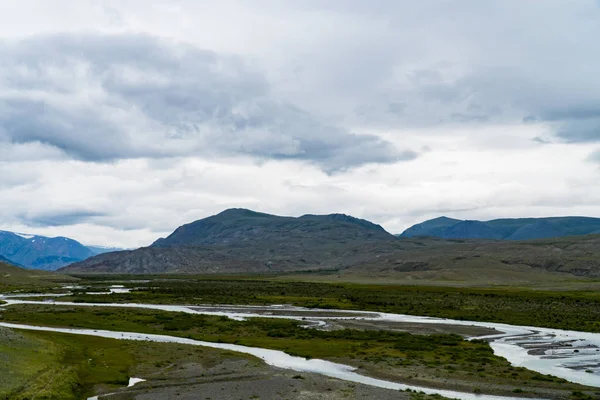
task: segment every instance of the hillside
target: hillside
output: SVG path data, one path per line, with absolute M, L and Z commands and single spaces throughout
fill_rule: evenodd
M 593 234 L 600 234 L 600 218 L 582 217 L 521 218 L 517 219 L 498 219 L 489 221 L 459 220 L 444 217 L 440 217 L 412 226 L 405 231 L 399 236 L 406 237 L 427 236 L 448 239 L 484 239 L 507 240 L 525 240 Z
M 218 214 L 180 227 L 168 237 L 157 241 L 149 247 L 135 250 L 101 254 L 62 270 L 66 272 L 101 272 L 144 273 L 167 272 L 265 272 L 299 270 L 314 270 L 344 267 L 358 259 L 372 256 L 372 252 L 380 248 L 397 244 L 397 239 L 381 227 L 367 221 L 340 214 L 324 215 L 307 215 L 296 218 L 276 216 L 240 209 L 231 209 Z
M 525 241 L 459 240 L 448 240 L 432 238 L 400 238 L 400 242 L 412 242 L 416 247 L 396 252 L 381 254 L 377 259 L 339 272 L 348 275 L 396 279 L 450 281 L 462 282 L 467 281 L 477 281 L 491 284 L 540 281 L 544 280 L 567 281 L 577 277 L 600 277 L 600 235 L 587 235 Z
M 121 248 L 112 247 L 100 246 L 85 246 L 94 254 L 92 255 L 96 255 L 111 252 L 124 250 Z
M 297 218 L 271 215 L 243 209 L 230 209 L 213 216 L 196 221 L 178 228 L 167 238 L 158 240 L 151 246 L 156 247 L 185 246 L 220 245 L 241 245 L 256 242 L 287 242 L 294 240 L 317 243 L 323 241 L 336 242 L 370 240 L 393 240 L 394 236 L 387 232 L 380 226 L 367 221 L 341 214 L 321 215 L 305 215 Z
M 64 237 L 51 238 L 37 235 L 28 235 L 5 231 L 0 231 L 0 256 L 4 258 L 9 263 L 31 269 L 54 270 L 74 262 L 81 261 L 101 252 L 98 248 L 91 249 L 72 239 Z
M 22 268 L 23 268 L 23 266 L 18 264 L 11 260 L 7 258 L 0 255 L 0 263 L 9 264 L 7 265 L 16 266 Z
M 12 290 L 20 288 L 27 288 L 31 289 L 32 286 L 38 287 L 49 286 L 55 286 L 57 282 L 68 282 L 75 281 L 75 278 L 59 275 L 51 272 L 41 271 L 36 271 L 28 270 L 12 265 L 0 261 L 0 292 L 7 290 Z
M 64 268 L 61 273 L 228 273 L 319 272 L 348 277 L 401 279 L 458 281 L 469 280 L 493 283 L 526 282 L 537 280 L 562 280 L 577 277 L 600 277 L 600 235 L 593 235 L 529 241 L 448 240 L 421 238 L 404 238 L 391 241 L 379 241 L 338 244 L 326 243 L 298 248 L 292 246 L 263 244 L 251 246 L 195 246 L 149 247 L 132 251 L 103 254 Z
M 472 278 L 502 281 L 506 279 L 525 281 L 542 275 L 563 280 L 566 273 L 570 276 L 600 277 L 600 235 L 581 236 L 530 241 L 453 240 L 431 238 L 395 238 L 379 226 L 366 221 L 338 214 L 318 216 L 309 215 L 296 218 L 275 216 L 244 210 L 228 210 L 223 213 L 182 226 L 166 238 L 157 240 L 152 246 L 136 250 L 102 254 L 60 270 L 65 273 L 272 273 L 304 271 L 325 272 L 340 275 L 371 277 L 404 277 L 408 279 L 424 279 L 437 278 L 453 280 Z

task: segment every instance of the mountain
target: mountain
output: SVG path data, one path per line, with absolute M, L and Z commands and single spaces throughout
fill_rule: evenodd
M 4 262 L 0 259 L 0 293 L 9 290 L 25 289 L 30 290 L 34 287 L 38 288 L 47 287 L 53 287 L 60 283 L 64 283 L 77 282 L 76 278 L 60 275 L 53 272 L 36 270 L 29 270 Z
M 5 257 L 1 256 L 0 257 L 0 263 L 18 267 L 20 268 L 24 268 L 23 266 L 18 264 L 11 260 Z
M 526 240 L 592 234 L 600 234 L 600 218 L 582 217 L 561 217 L 506 219 L 499 219 L 488 221 L 457 220 L 445 217 L 441 217 L 420 223 L 409 228 L 399 236 L 404 237 L 413 237 L 422 236 L 437 237 L 447 239 L 484 239 L 507 240 Z
M 560 282 L 575 277 L 600 277 L 600 235 L 579 236 L 531 241 L 506 241 L 479 239 L 500 231 L 504 237 L 528 232 L 515 220 L 505 220 L 500 228 L 477 221 L 462 221 L 445 218 L 435 220 L 430 226 L 457 235 L 475 235 L 478 239 L 447 239 L 416 237 L 395 237 L 376 224 L 342 214 L 320 215 L 305 215 L 297 218 L 276 216 L 242 209 L 231 209 L 216 215 L 181 226 L 170 235 L 145 248 L 102 254 L 65 267 L 60 271 L 68 274 L 87 273 L 130 273 L 134 274 L 179 273 L 251 273 L 314 272 L 367 279 L 373 278 L 398 279 L 441 279 L 445 281 L 483 280 L 495 284 L 499 282 L 528 282 L 538 279 L 548 279 Z M 416 231 L 427 232 L 428 224 L 424 223 Z M 567 232 L 581 232 L 576 224 Z M 529 225 L 535 228 L 537 220 L 531 220 Z
M 33 269 L 54 270 L 74 262 L 81 261 L 96 254 L 88 248 L 75 240 L 64 237 L 49 238 L 44 236 L 23 234 L 4 231 L 0 231 L 0 255 L 11 262 L 9 263 Z
M 179 272 L 213 273 L 220 272 L 277 272 L 295 270 L 318 270 L 343 267 L 372 256 L 380 248 L 397 244 L 397 239 L 381 227 L 368 221 L 341 214 L 321 215 L 306 215 L 299 217 L 287 217 L 265 214 L 243 209 L 229 209 L 219 214 L 181 226 L 166 238 L 159 239 L 148 248 L 102 254 L 72 265 L 61 270 L 68 273 L 87 272 L 150 273 Z
M 306 215 L 296 218 L 271 215 L 244 209 L 228 209 L 219 214 L 181 226 L 165 239 L 159 239 L 151 246 L 158 247 L 212 245 L 239 245 L 254 242 L 288 242 L 292 240 L 319 242 L 323 240 L 330 241 L 391 239 L 395 238 L 380 226 L 364 220 L 341 214 L 321 215 Z
M 433 219 L 414 225 L 398 236 L 411 237 L 426 236 L 435 237 L 439 237 L 443 234 L 444 230 L 462 221 L 457 219 L 448 218 L 448 217 L 443 216 Z
M 102 246 L 85 246 L 95 255 L 102 254 L 112 252 L 125 250 L 121 248 Z
M 399 238 L 398 242 L 412 242 L 415 246 L 378 254 L 378 258 L 339 272 L 359 279 L 374 278 L 393 280 L 427 280 L 449 282 L 453 281 L 461 285 L 468 281 L 494 285 L 519 283 L 530 284 L 534 282 L 553 281 L 561 285 L 585 277 L 600 278 L 600 235 L 582 235 L 544 239 L 528 240 L 445 239 L 427 237 Z

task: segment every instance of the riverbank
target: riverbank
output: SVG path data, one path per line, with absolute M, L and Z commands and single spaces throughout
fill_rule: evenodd
M 183 338 L 207 340 L 213 343 L 236 343 L 242 345 L 282 350 L 290 354 L 312 358 L 322 358 L 356 367 L 361 374 L 373 376 L 385 376 L 389 379 L 424 387 L 510 396 L 516 390 L 526 396 L 563 399 L 575 392 L 589 390 L 582 386 L 570 384 L 566 381 L 512 366 L 503 358 L 495 357 L 487 342 L 466 342 L 456 335 L 414 335 L 376 330 L 361 331 L 357 330 L 328 331 L 300 328 L 310 318 L 319 321 L 318 312 L 324 312 L 323 324 L 338 323 L 332 310 L 306 310 L 282 307 L 266 308 L 249 307 L 241 308 L 224 307 L 220 316 L 199 314 L 203 312 L 214 314 L 221 308 L 144 305 L 130 305 L 126 308 L 119 304 L 65 304 L 61 302 L 36 304 L 28 299 L 25 304 L 15 304 L 4 308 L 2 320 L 62 327 L 74 326 L 98 329 L 124 330 L 149 334 L 167 333 Z M 484 329 L 464 321 L 438 321 L 428 318 L 345 311 L 341 311 L 341 321 L 358 321 L 362 318 L 370 318 L 372 322 L 407 323 L 413 327 L 416 322 L 422 325 L 433 324 L 438 330 L 445 325 L 452 329 Z M 251 318 L 247 321 L 231 320 L 226 315 L 239 319 L 260 316 L 268 309 L 279 311 L 269 319 Z M 517 327 L 502 327 L 512 334 L 527 332 Z M 294 315 L 285 316 L 286 310 Z M 8 304 L 19 300 L 10 299 Z M 357 318 L 350 317 L 354 312 Z M 297 318 L 291 321 L 285 318 Z
M 392 400 L 411 400 L 416 397 L 408 393 L 400 392 L 328 378 L 318 374 L 300 373 L 269 366 L 256 358 L 239 353 L 170 343 L 150 343 L 46 332 L 34 332 L 0 327 L 0 352 L 3 361 L 0 365 L 0 399 L 51 399 L 74 400 L 107 393 L 115 393 L 106 399 L 139 399 L 156 400 L 169 398 L 188 399 L 232 399 L 247 398 L 279 400 L 283 398 L 297 400 L 309 398 L 339 400 L 350 398 Z M 131 374 L 145 376 L 148 380 L 129 388 L 125 387 Z M 431 396 L 417 396 L 424 399 L 439 398 Z
M 183 338 L 164 335 L 143 334 L 130 332 L 108 331 L 99 330 L 55 328 L 4 323 L 0 323 L 0 327 L 10 328 L 20 330 L 40 332 L 50 332 L 113 339 L 120 341 L 141 341 L 161 343 L 175 343 L 184 345 L 208 347 L 215 349 L 228 350 L 253 356 L 261 359 L 269 365 L 293 371 L 313 373 L 340 380 L 395 391 L 419 391 L 425 394 L 441 395 L 447 397 L 465 400 L 519 400 L 524 397 L 506 396 L 497 396 L 482 394 L 477 391 L 473 393 L 464 393 L 438 389 L 413 387 L 403 384 L 360 375 L 354 372 L 352 368 L 345 365 L 333 363 L 322 360 L 310 360 L 299 357 L 290 356 L 282 352 L 231 344 L 206 342 Z
M 230 304 L 253 305 L 289 304 L 310 308 L 360 310 L 510 324 L 593 332 L 600 332 L 600 292 L 594 287 L 582 286 L 577 290 L 566 284 L 565 289 L 542 290 L 531 287 L 512 287 L 506 286 L 482 288 L 407 285 L 309 282 L 305 281 L 285 281 L 275 277 L 267 279 L 263 277 L 202 277 L 186 276 L 185 279 L 166 276 L 109 276 L 90 276 L 82 285 L 91 285 L 89 290 L 94 292 L 108 284 L 121 284 L 134 290 L 130 293 L 95 295 L 86 294 L 86 289 L 78 290 L 64 301 L 91 302 L 164 304 Z
M 374 304 L 391 297 L 382 296 L 379 286 L 358 298 L 340 297 L 338 306 L 327 309 L 294 307 L 281 305 L 287 299 L 294 303 L 310 301 L 316 293 L 315 287 L 304 282 L 284 286 L 291 291 L 278 291 L 282 287 L 268 285 L 260 290 L 256 284 L 247 291 L 251 294 L 261 290 L 260 301 L 257 295 L 253 304 L 264 302 L 280 304 L 268 306 L 228 305 L 210 305 L 201 300 L 212 297 L 210 289 L 203 297 L 188 297 L 190 305 L 172 304 L 175 296 L 160 292 L 149 304 L 125 303 L 130 297 L 137 300 L 148 298 L 154 281 L 134 282 L 109 282 L 83 283 L 73 287 L 65 287 L 57 297 L 41 294 L 27 294 L 22 299 L 5 295 L 6 305 L 0 308 L 3 321 L 42 325 L 49 327 L 85 328 L 146 334 L 160 334 L 178 338 L 206 341 L 210 344 L 228 343 L 281 351 L 308 359 L 324 359 L 354 367 L 362 377 L 379 378 L 387 382 L 400 382 L 414 386 L 458 391 L 463 394 L 480 393 L 510 397 L 540 397 L 552 399 L 583 398 L 596 395 L 596 390 L 545 374 L 564 376 L 572 381 L 599 386 L 597 372 L 589 367 L 593 360 L 588 353 L 600 348 L 600 340 L 592 333 L 575 332 L 572 338 L 567 332 L 476 321 L 452 321 L 355 309 L 356 301 Z M 238 281 L 214 285 L 229 288 L 219 295 L 236 301 L 247 295 L 237 296 L 230 291 L 240 285 Z M 486 293 L 456 293 L 452 302 L 473 297 L 488 298 Z M 338 286 L 328 298 L 318 297 L 318 301 L 326 303 L 336 299 Z M 492 346 L 485 341 L 465 341 L 459 337 L 484 337 Z M 188 294 L 204 290 L 207 286 L 202 282 L 194 291 L 184 290 Z M 154 304 L 158 298 L 170 299 L 171 304 Z M 545 352 L 549 350 L 563 354 L 546 357 Z M 539 305 L 548 302 L 548 296 L 542 295 Z M 343 302 L 350 303 L 350 309 L 340 309 Z M 300 287 L 305 287 L 304 297 L 298 295 Z M 81 303 L 87 297 L 96 303 Z M 568 363 L 575 364 L 566 369 L 560 365 Z M 381 308 L 389 308 L 391 303 L 384 303 Z M 140 290 L 135 285 L 149 285 Z M 430 293 L 431 288 L 425 288 L 423 293 Z M 435 297 L 445 292 L 434 291 Z M 508 357 L 510 363 L 498 356 Z M 70 295 L 66 290 L 78 291 Z M 408 294 L 421 293 L 408 290 Z

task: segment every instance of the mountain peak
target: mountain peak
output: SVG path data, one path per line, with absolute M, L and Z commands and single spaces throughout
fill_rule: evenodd
M 229 218 L 250 217 L 275 217 L 272 215 L 255 211 L 249 209 L 241 208 L 231 208 L 223 211 L 211 217 L 224 217 Z
M 93 251 L 75 240 L 65 237 L 47 237 L 39 235 L 28 234 L 5 231 L 0 231 L 0 256 L 5 258 L 14 265 L 37 269 L 54 270 L 71 263 L 83 260 L 95 254 Z
M 183 245 L 188 246 L 219 245 L 240 245 L 251 242 L 278 242 L 284 240 L 294 240 L 299 243 L 315 240 L 333 241 L 362 239 L 369 240 L 373 237 L 386 238 L 394 238 L 380 226 L 367 221 L 343 214 L 317 215 L 304 215 L 298 218 L 272 215 L 245 209 L 229 209 L 220 213 L 179 227 L 167 238 L 157 240 L 152 246 L 162 247 Z
M 388 249 L 400 244 L 396 238 L 378 225 L 346 214 L 306 215 L 295 217 L 272 215 L 245 209 L 234 208 L 181 226 L 166 238 L 158 240 L 149 247 L 126 252 L 119 252 L 100 255 L 68 267 L 66 271 L 83 271 L 137 273 L 188 272 L 200 271 L 209 272 L 264 272 L 325 269 L 345 266 L 350 259 L 356 262 L 373 254 L 368 249 L 384 248 Z
M 445 216 L 441 216 L 430 220 L 428 221 L 446 222 L 459 222 L 460 220 L 452 218 Z
M 506 218 L 487 221 L 469 220 L 457 220 L 445 217 L 440 217 L 412 226 L 400 235 L 405 237 L 418 236 L 425 236 L 438 237 L 446 239 L 485 239 L 508 240 L 524 240 L 600 233 L 600 218 L 584 217 L 556 217 L 534 218 Z

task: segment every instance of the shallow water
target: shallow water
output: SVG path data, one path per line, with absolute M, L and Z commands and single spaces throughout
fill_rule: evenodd
M 483 337 L 490 341 L 496 355 L 506 357 L 514 366 L 522 366 L 541 373 L 555 375 L 574 382 L 600 387 L 600 372 L 597 367 L 600 363 L 600 351 L 600 335 L 582 332 L 566 331 L 543 328 L 517 326 L 502 324 L 454 320 L 385 313 L 344 310 L 321 310 L 279 305 L 266 307 L 262 306 L 195 306 L 191 307 L 170 305 L 128 304 L 110 303 L 106 304 L 57 302 L 52 304 L 70 306 L 93 306 L 155 309 L 165 311 L 224 316 L 238 320 L 242 320 L 251 317 L 281 318 L 298 320 L 309 326 L 326 326 L 331 320 L 350 319 L 398 322 L 429 323 L 486 327 L 504 332 L 500 334 Z M 7 299 L 8 304 L 48 304 L 47 302 Z M 574 352 L 583 346 L 592 350 Z M 533 350 L 543 354 L 530 354 Z
M 308 309 L 299 307 L 277 305 L 273 306 L 248 306 L 218 305 L 190 306 L 125 303 L 79 303 L 52 301 L 50 304 L 66 306 L 97 307 L 117 307 L 151 309 L 172 312 L 181 312 L 193 314 L 224 316 L 237 320 L 242 320 L 253 317 L 291 319 L 301 321 L 305 327 L 325 327 L 333 320 L 363 320 L 389 322 L 427 323 L 483 327 L 498 330 L 500 334 L 470 338 L 488 340 L 496 355 L 504 357 L 513 365 L 527 368 L 540 373 L 553 375 L 572 382 L 600 388 L 600 334 L 544 328 L 510 325 L 506 324 L 456 320 L 417 316 L 364 311 Z M 6 305 L 17 304 L 49 304 L 48 301 L 34 301 L 5 298 Z
M 130 377 L 129 382 L 127 387 L 129 388 L 132 387 L 138 383 L 140 383 L 146 381 L 145 379 L 135 378 L 131 378 Z M 99 396 L 95 396 L 87 398 L 87 400 L 99 400 Z M 109 396 L 117 393 L 108 393 L 103 395 L 102 396 L 102 397 Z
M 140 304 L 134 303 L 81 303 L 63 302 L 50 299 L 42 301 L 21 300 L 17 297 L 26 298 L 28 294 L 17 294 L 1 297 L 8 305 L 15 304 L 53 304 L 61 306 L 104 307 L 117 307 L 151 309 L 171 312 L 223 316 L 237 320 L 242 320 L 253 317 L 293 319 L 301 322 L 307 328 L 325 328 L 334 320 L 363 320 L 377 322 L 390 322 L 471 326 L 482 327 L 497 330 L 499 334 L 470 338 L 488 340 L 495 354 L 506 358 L 512 365 L 523 367 L 544 374 L 548 374 L 563 378 L 569 381 L 595 387 L 600 387 L 600 334 L 553 329 L 471 321 L 466 321 L 366 311 L 309 309 L 285 305 L 258 306 L 222 305 L 199 305 L 195 306 Z M 109 290 L 128 290 L 119 285 L 112 285 Z
M 142 382 L 147 381 L 144 379 L 131 377 L 129 380 L 128 386 L 126 387 L 132 387 L 137 384 Z
M 261 359 L 266 363 L 275 367 L 308 373 L 314 373 L 351 382 L 394 390 L 404 390 L 408 389 L 421 391 L 428 394 L 438 394 L 446 397 L 467 400 L 519 400 L 523 398 L 472 394 L 445 390 L 433 389 L 397 383 L 364 376 L 354 372 L 355 368 L 345 365 L 317 359 L 307 359 L 292 356 L 280 351 L 230 344 L 198 341 L 190 339 L 161 335 L 146 334 L 85 329 L 52 328 L 6 323 L 0 322 L 0 326 L 9 328 L 39 331 L 45 331 L 70 334 L 95 336 L 100 337 L 125 340 L 148 341 L 166 343 L 175 343 L 207 347 L 233 351 L 251 355 Z
M 125 288 L 125 286 L 121 285 L 112 285 L 109 289 L 110 293 L 130 293 L 132 289 L 130 288 Z

